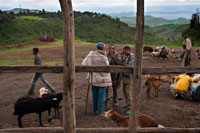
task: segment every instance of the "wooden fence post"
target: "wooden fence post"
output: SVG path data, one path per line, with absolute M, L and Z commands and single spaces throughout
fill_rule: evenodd
M 74 42 L 74 17 L 73 13 L 72 4 L 71 0 L 59 0 L 60 2 L 61 7 L 62 11 L 63 27 L 63 42 L 64 48 L 63 46 L 64 51 L 64 55 L 63 74 L 63 131 L 64 129 L 63 133 L 75 133 L 76 131 L 76 126 L 75 107 L 75 61 Z
M 132 97 L 131 115 L 129 125 L 129 133 L 136 133 L 137 131 L 137 125 L 138 117 L 137 119 L 138 113 L 138 104 L 140 97 L 141 80 L 142 72 L 142 48 L 143 44 L 144 28 L 144 0 L 137 0 L 137 12 L 136 29 L 135 46 L 135 52 L 134 50 L 135 57 L 134 70 L 134 74 L 133 78 L 134 78 L 133 82 Z

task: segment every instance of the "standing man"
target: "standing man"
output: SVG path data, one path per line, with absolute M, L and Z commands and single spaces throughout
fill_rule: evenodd
M 53 94 L 55 92 L 55 88 L 52 87 L 45 78 L 45 76 L 41 73 L 35 73 L 32 79 L 30 88 L 28 92 L 28 95 L 33 95 L 34 94 L 34 90 L 35 84 L 39 77 L 41 80 L 43 80 L 41 81 L 47 85 L 47 86 L 51 91 Z M 33 55 L 35 55 L 34 65 L 42 65 L 41 55 L 40 57 L 39 53 L 39 49 L 37 48 L 33 48 Z
M 120 88 L 121 84 L 121 73 L 111 73 L 112 84 L 113 92 L 113 106 L 115 107 L 119 106 L 117 99 L 118 99 L 117 90 Z M 114 44 L 110 44 L 109 47 L 109 53 L 107 54 L 108 60 L 110 65 L 120 65 L 121 63 L 120 55 L 115 51 L 115 46 Z
M 185 66 L 190 66 L 191 56 L 191 52 L 192 44 L 191 39 L 190 39 L 186 36 L 185 35 L 185 40 L 183 42 L 183 49 L 184 57 L 183 55 L 184 59 L 183 57 L 184 65 Z
M 131 74 L 123 74 L 123 90 L 126 102 L 126 105 L 122 107 L 124 108 L 127 108 L 127 110 L 126 114 L 129 115 L 131 114 L 130 108 L 131 106 L 132 97 L 131 96 L 131 92 L 133 80 L 133 75 Z M 134 55 L 131 51 L 131 48 L 129 46 L 125 46 L 123 49 L 123 52 L 121 54 L 121 64 L 122 66 L 126 66 L 133 67 L 134 63 Z
M 92 73 L 88 73 L 86 78 L 92 86 L 93 107 L 93 111 L 95 114 L 98 113 L 98 115 L 103 115 L 105 103 L 106 93 L 106 89 L 107 87 L 112 85 L 111 77 L 110 73 L 101 72 L 97 73 L 93 72 Z M 96 46 L 97 50 L 95 51 L 90 51 L 90 52 L 87 56 L 83 61 L 81 64 L 87 66 L 109 66 L 109 63 L 105 49 L 105 44 L 101 42 L 98 42 Z

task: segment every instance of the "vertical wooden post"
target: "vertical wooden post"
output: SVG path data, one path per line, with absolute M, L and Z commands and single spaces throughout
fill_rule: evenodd
M 142 49 L 143 45 L 144 27 L 144 0 L 137 0 L 137 12 L 136 29 L 135 46 L 135 52 L 134 50 L 135 57 L 134 72 L 134 76 L 132 94 L 132 98 L 131 115 L 129 125 L 129 133 L 136 133 L 137 131 L 138 112 L 138 105 L 140 97 L 141 80 L 142 72 Z
M 60 2 L 61 7 L 62 11 L 63 27 L 63 42 L 64 48 L 63 46 L 64 51 L 64 55 L 63 74 L 63 129 L 64 129 L 63 133 L 75 133 L 76 124 L 75 111 L 75 61 L 74 42 L 74 17 L 73 13 L 72 4 L 71 0 L 59 0 Z

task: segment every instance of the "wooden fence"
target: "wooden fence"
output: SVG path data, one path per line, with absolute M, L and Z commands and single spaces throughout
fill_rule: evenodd
M 35 128 L 18 128 L 6 129 L 0 130 L 0 133 L 17 133 L 15 132 L 22 133 L 56 133 L 63 133 L 63 128 L 61 127 L 39 127 Z M 139 133 L 198 133 L 200 132 L 200 128 L 138 128 L 137 131 Z M 127 128 L 118 128 L 115 127 L 111 128 L 76 128 L 76 133 L 128 133 L 129 131 L 129 129 Z
M 63 66 L 0 66 L 0 73 L 33 73 L 37 72 L 46 73 L 63 73 Z M 172 67 L 143 67 L 142 70 L 142 74 L 172 74 L 189 73 L 200 73 L 200 67 L 193 67 L 189 66 L 185 67 L 179 66 L 176 66 Z M 84 72 L 117 72 L 126 73 L 130 74 L 133 73 L 133 67 L 117 66 L 86 66 L 76 65 L 75 68 L 75 72 L 79 73 Z
M 166 128 L 162 129 L 154 128 L 137 128 L 138 98 L 140 92 L 141 82 L 141 74 L 152 74 L 175 73 L 182 73 L 186 72 L 195 73 L 200 73 L 200 67 L 184 67 L 150 68 L 142 68 L 142 49 L 144 29 L 144 0 L 137 0 L 137 20 L 136 27 L 135 50 L 135 61 L 134 68 L 130 67 L 114 66 L 75 66 L 75 61 L 74 42 L 74 20 L 72 4 L 71 0 L 59 0 L 61 7 L 62 11 L 63 25 L 63 39 L 64 61 L 63 66 L 0 66 L 0 73 L 31 73 L 35 72 L 52 73 L 63 73 L 63 128 L 59 127 L 38 128 L 10 129 L 6 129 L 0 130 L 0 132 L 19 132 L 23 133 L 28 132 L 40 132 L 60 133 L 58 132 L 71 133 L 107 133 L 113 132 L 122 133 L 134 133 L 138 132 L 141 133 L 152 132 L 150 133 L 165 132 L 183 133 L 192 132 L 200 132 L 200 128 L 185 129 L 187 128 Z M 134 75 L 134 84 L 132 93 L 133 99 L 133 104 L 131 108 L 131 116 L 129 124 L 129 128 L 93 128 L 88 129 L 76 128 L 75 109 L 75 72 L 117 72 L 130 73 Z

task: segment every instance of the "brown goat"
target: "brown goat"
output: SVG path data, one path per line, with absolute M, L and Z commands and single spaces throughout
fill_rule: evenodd
M 118 112 L 111 110 L 110 110 L 106 112 L 105 111 L 104 116 L 105 118 L 109 118 L 113 120 L 118 126 L 119 127 L 128 127 L 129 121 L 129 116 L 123 116 L 118 113 Z M 152 116 L 144 114 L 139 114 L 138 117 L 138 126 L 141 127 L 157 127 L 162 128 L 165 126 L 159 125 L 158 125 L 156 121 L 152 118 Z

